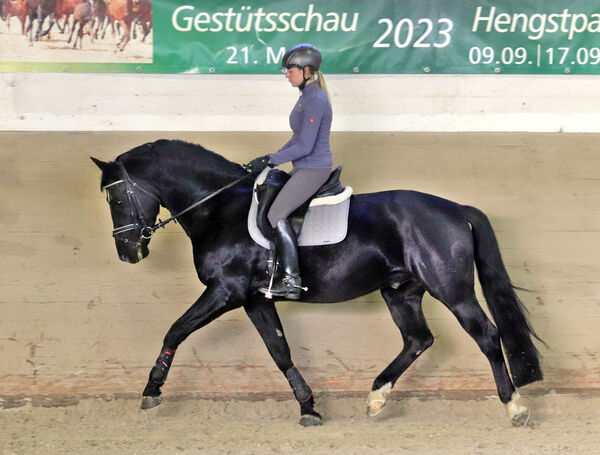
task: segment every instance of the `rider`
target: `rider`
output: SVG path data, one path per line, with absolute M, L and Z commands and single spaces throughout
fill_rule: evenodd
M 333 161 L 329 140 L 332 117 L 332 111 L 326 86 L 323 76 L 319 70 L 322 60 L 321 54 L 317 48 L 310 44 L 299 44 L 290 48 L 283 57 L 281 67 L 286 69 L 286 77 L 293 87 L 298 87 L 301 93 L 288 119 L 294 136 L 276 152 L 252 160 L 248 165 L 252 172 L 260 172 L 268 165 L 275 166 L 291 161 L 294 167 L 290 178 L 278 194 L 267 214 L 275 235 L 275 248 L 284 270 L 284 277 L 270 288 L 272 296 L 300 299 L 301 282 L 298 257 L 297 240 L 288 216 L 315 194 L 329 177 Z M 260 288 L 260 292 L 267 293 L 267 288 Z

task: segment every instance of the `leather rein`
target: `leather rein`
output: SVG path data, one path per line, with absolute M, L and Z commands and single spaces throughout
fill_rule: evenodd
M 125 184 L 125 191 L 130 205 L 131 213 L 134 222 L 113 229 L 112 236 L 117 240 L 128 243 L 129 239 L 117 237 L 122 234 L 134 230 L 139 230 L 141 238 L 149 240 L 158 228 L 163 228 L 169 223 L 173 221 L 177 222 L 177 218 L 190 211 L 226 190 L 230 188 L 253 174 L 249 173 L 214 192 L 202 199 L 192 204 L 164 221 L 159 219 L 157 224 L 149 225 L 144 218 L 142 209 L 136 189 L 163 205 L 159 198 L 133 181 L 127 172 L 122 162 L 116 161 L 122 171 L 123 179 L 116 181 L 104 186 L 104 190 L 114 185 L 121 184 Z

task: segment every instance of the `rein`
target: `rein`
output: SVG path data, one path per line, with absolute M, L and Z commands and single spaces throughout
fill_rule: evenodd
M 164 226 L 172 221 L 176 221 L 178 217 L 184 214 L 200 205 L 235 185 L 249 176 L 253 174 L 247 174 L 242 177 L 223 187 L 207 196 L 199 201 L 194 203 L 185 209 L 174 215 L 164 221 L 160 220 L 154 226 L 145 228 L 150 231 L 149 237 L 144 237 L 142 233 L 142 238 L 150 238 L 155 231 L 160 228 L 164 228 Z
M 177 218 L 190 211 L 235 185 L 253 174 L 249 173 L 239 178 L 186 208 L 165 220 L 157 220 L 160 221 L 152 226 L 147 224 L 142 212 L 141 205 L 135 191 L 137 189 L 157 201 L 162 205 L 160 200 L 149 191 L 144 189 L 132 180 L 121 162 L 117 161 L 123 173 L 123 179 L 104 186 L 105 189 L 113 185 L 121 183 L 125 183 L 127 196 L 131 207 L 133 218 L 140 221 L 113 229 L 113 237 L 119 240 L 116 236 L 129 231 L 139 229 L 141 238 L 149 240 L 157 229 L 163 228 L 169 223 L 173 221 L 177 222 Z M 121 241 L 128 243 L 127 238 Z

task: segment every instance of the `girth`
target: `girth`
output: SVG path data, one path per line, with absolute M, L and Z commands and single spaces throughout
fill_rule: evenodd
M 256 195 L 258 200 L 257 225 L 263 235 L 270 241 L 274 241 L 273 230 L 267 217 L 270 208 L 279 192 L 291 176 L 282 170 L 272 169 L 267 175 L 264 182 L 256 186 Z M 345 190 L 340 181 L 340 177 L 342 170 L 342 165 L 333 170 L 329 178 L 314 195 L 301 206 L 292 213 L 289 217 L 297 237 L 299 237 L 303 222 L 306 214 L 311 203 L 314 199 L 332 196 L 342 193 Z

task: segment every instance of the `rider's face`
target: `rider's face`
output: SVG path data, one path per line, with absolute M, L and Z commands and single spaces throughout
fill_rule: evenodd
M 297 87 L 301 85 L 304 79 L 303 78 L 303 70 L 297 67 L 292 67 L 287 69 L 285 76 L 293 87 Z

